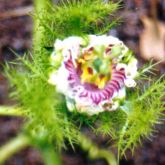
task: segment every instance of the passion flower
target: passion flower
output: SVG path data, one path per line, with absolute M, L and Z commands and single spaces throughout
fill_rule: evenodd
M 82 112 L 86 113 L 90 115 L 96 114 L 100 112 L 107 111 L 112 111 L 118 109 L 120 105 L 121 100 L 125 99 L 126 92 L 125 87 L 133 87 L 137 85 L 134 79 L 137 73 L 137 60 L 133 56 L 131 52 L 123 43 L 123 42 L 116 38 L 111 36 L 101 35 L 103 36 L 89 35 L 83 38 L 75 36 L 69 37 L 63 40 L 57 39 L 54 46 L 55 47 L 54 51 L 51 56 L 51 62 L 53 70 L 50 75 L 49 82 L 56 86 L 57 92 L 62 93 L 66 98 L 67 106 L 70 111 L 77 110 L 78 112 Z

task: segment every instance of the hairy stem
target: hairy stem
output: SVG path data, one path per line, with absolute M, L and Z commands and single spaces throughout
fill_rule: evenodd
M 6 144 L 0 148 L 0 164 L 4 163 L 7 159 L 17 152 L 24 148 L 30 144 L 30 141 L 28 137 L 24 135 L 19 135 L 19 136 L 13 139 Z
M 109 165 L 117 165 L 117 163 L 116 159 L 114 155 L 111 151 L 103 150 L 105 149 L 100 149 L 89 139 L 85 136 L 81 134 L 79 134 L 78 139 L 78 141 L 81 146 L 83 150 L 88 152 L 90 158 L 93 159 L 97 159 L 102 158 L 106 160 Z
M 11 106 L 0 106 L 0 116 L 23 116 L 23 111 L 21 111 L 21 109 L 17 107 Z

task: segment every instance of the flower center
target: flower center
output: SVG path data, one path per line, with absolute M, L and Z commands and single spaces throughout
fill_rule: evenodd
M 87 50 L 85 50 L 79 58 L 78 57 L 77 63 L 81 71 L 80 77 L 82 83 L 87 83 L 92 84 L 96 86 L 101 89 L 103 89 L 111 77 L 111 67 L 112 67 L 111 63 L 110 56 L 104 53 L 105 52 L 105 48 L 103 47 L 104 46 L 100 47 L 98 45 L 97 50 L 92 47 Z

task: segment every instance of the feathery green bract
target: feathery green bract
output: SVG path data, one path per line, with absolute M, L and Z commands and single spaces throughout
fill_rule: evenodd
M 111 113 L 107 112 L 103 113 L 99 116 L 99 124 L 97 130 L 96 128 L 96 133 L 100 133 L 106 136 L 108 135 L 114 140 L 118 139 L 119 134 L 121 129 L 122 129 L 125 122 L 127 116 L 126 115 L 123 111 L 119 110 L 118 111 L 110 112 Z
M 128 99 L 130 101 L 125 105 L 127 109 L 126 113 L 128 113 L 127 118 L 123 127 L 120 133 L 119 139 L 117 143 L 119 152 L 122 155 L 124 155 L 126 150 L 129 149 L 133 151 L 136 146 L 140 143 L 142 138 L 146 138 L 151 136 L 154 131 L 154 127 L 156 124 L 160 124 L 161 122 L 162 117 L 164 117 L 163 111 L 165 110 L 164 105 L 163 98 L 165 98 L 165 79 L 161 78 L 160 79 L 154 82 L 154 80 L 151 84 L 145 83 L 148 85 L 143 85 L 142 89 L 137 89 L 137 91 L 132 93 Z
M 45 36 L 46 34 L 48 40 L 44 40 L 45 46 L 52 46 L 56 38 L 64 38 L 68 36 L 77 35 L 81 36 L 85 34 L 102 34 L 108 32 L 112 26 L 113 27 L 116 23 L 117 20 L 114 19 L 111 23 L 109 16 L 112 15 L 118 9 L 119 5 L 118 3 L 114 3 L 110 2 L 109 3 L 105 3 L 101 0 L 83 0 L 79 1 L 69 1 L 66 3 L 62 3 L 58 5 L 52 7 L 51 5 L 48 10 L 49 11 L 42 11 L 45 12 L 40 19 L 41 25 L 45 30 Z
M 75 126 L 68 120 L 65 112 L 66 108 L 64 100 L 61 95 L 58 95 L 55 91 L 54 87 L 50 86 L 47 82 L 44 75 L 39 70 L 37 65 L 34 65 L 34 61 L 30 61 L 27 59 L 22 59 L 21 57 L 20 63 L 16 62 L 16 68 L 8 68 L 11 70 L 7 70 L 7 74 L 10 82 L 16 90 L 12 93 L 12 97 L 19 102 L 19 105 L 25 113 L 28 119 L 28 120 L 25 126 L 25 131 L 32 137 L 42 141 L 45 139 L 49 144 L 55 144 L 56 149 L 61 149 L 62 145 L 64 148 L 64 139 L 74 139 L 75 134 L 74 132 Z

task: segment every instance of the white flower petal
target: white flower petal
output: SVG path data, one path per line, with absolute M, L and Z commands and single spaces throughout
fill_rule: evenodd
M 57 51 L 62 50 L 64 46 L 63 41 L 62 41 L 58 39 L 57 39 L 54 45 L 55 50 Z
M 92 104 L 94 105 L 86 105 L 77 103 L 76 106 L 76 107 L 78 111 L 78 112 L 83 113 L 85 113 L 89 115 L 90 116 L 97 114 L 104 111 L 104 110 L 99 107 L 99 106 Z
M 49 75 L 49 79 L 48 82 L 53 85 L 56 85 L 58 80 L 57 77 L 57 72 L 53 72 Z
M 65 94 L 63 95 L 68 95 L 69 89 L 69 85 L 67 81 L 68 73 L 64 66 L 61 66 L 58 71 L 57 71 L 55 75 L 53 75 L 53 78 L 55 79 L 53 79 L 56 85 L 56 90 L 59 92 Z M 55 77 L 56 75 L 56 79 Z
M 115 98 L 120 99 L 121 99 L 125 98 L 126 94 L 126 91 L 124 87 L 118 91 L 118 96 Z
M 116 101 L 112 103 L 112 108 L 111 106 L 110 110 L 113 111 L 117 110 L 119 106 L 119 102 L 117 101 Z
M 127 65 L 123 63 L 119 63 L 118 65 L 117 63 L 116 70 L 118 71 L 123 68 L 125 69 L 126 67 L 127 69 Z
M 128 88 L 132 87 L 135 87 L 136 85 L 136 83 L 133 79 L 129 78 L 125 80 L 125 83 L 126 87 L 130 87 Z
M 66 97 L 66 103 L 67 107 L 70 112 L 74 111 L 76 109 L 75 105 L 74 100 L 69 98 L 70 97 Z
M 127 66 L 125 70 L 126 76 L 126 77 L 134 79 L 132 78 L 135 78 L 138 73 L 136 65 L 135 67 L 129 66 Z

